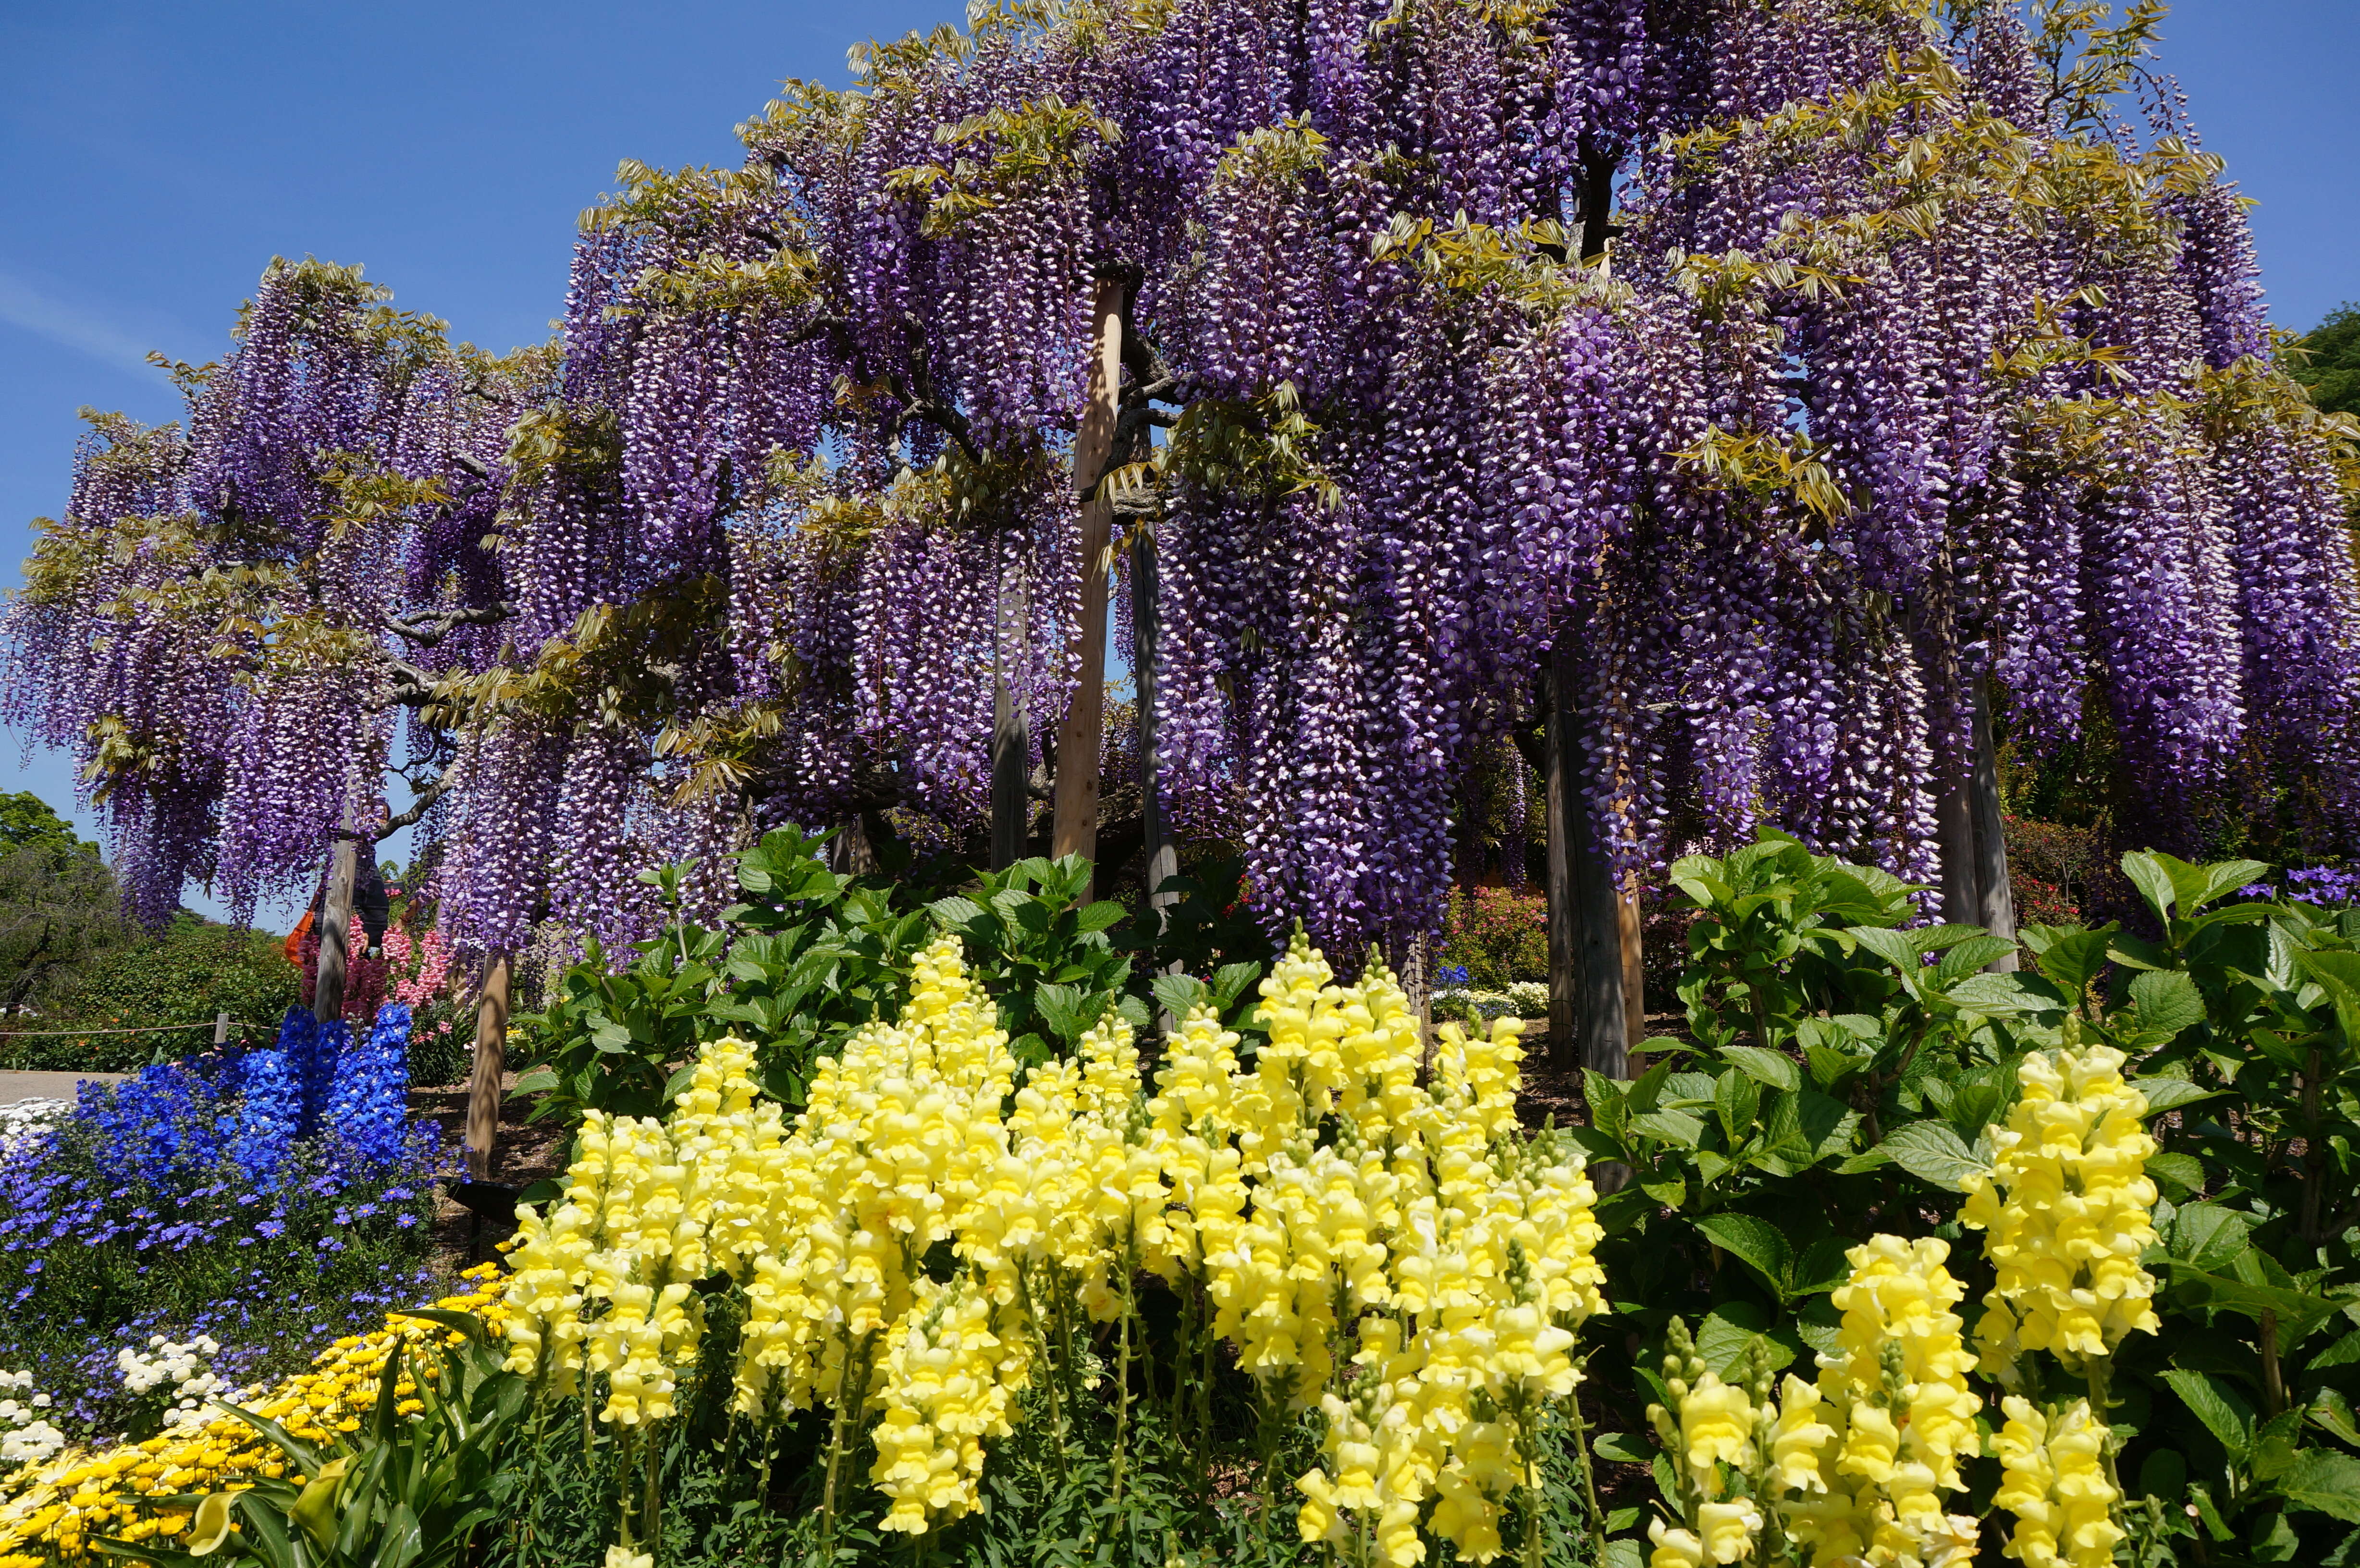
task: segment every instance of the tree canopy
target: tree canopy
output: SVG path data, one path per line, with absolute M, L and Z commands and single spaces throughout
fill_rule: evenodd
M 97 960 L 131 940 L 135 929 L 124 919 L 120 891 L 94 845 L 78 838 L 70 824 L 36 794 L 24 792 L 0 797 L 0 1014 L 50 1003 Z
M 2329 314 L 2319 325 L 2299 339 L 2296 345 L 2302 353 L 2292 360 L 2289 374 L 2308 389 L 2315 405 L 2331 413 L 2360 414 L 2360 305 L 2346 302 Z
M 1979 692 L 2016 746 L 2037 756 L 2106 733 L 2146 837 L 2196 844 L 2239 813 L 2284 818 L 2295 841 L 2337 850 L 2360 835 L 2360 608 L 2346 525 L 2355 427 L 2316 410 L 2274 360 L 2243 210 L 2152 57 L 2158 7 L 1940 0 L 1582 0 L 1553 6 L 1145 0 L 979 10 L 973 26 L 859 49 L 851 91 L 800 82 L 745 125 L 739 169 L 622 169 L 617 191 L 585 213 L 558 343 L 495 360 L 389 307 L 355 268 L 274 262 L 220 365 L 184 368 L 186 430 L 100 419 L 14 613 L 16 715 L 93 765 L 127 884 L 150 919 L 204 875 L 238 906 L 313 875 L 330 833 L 362 822 L 400 747 L 452 931 L 471 947 L 512 947 L 545 914 L 618 945 L 658 918 L 631 869 L 690 857 L 692 904 L 726 899 L 719 852 L 760 824 L 880 814 L 932 844 L 978 843 L 1010 711 L 1056 715 L 1076 691 L 1086 499 L 1123 526 L 1115 607 L 1153 675 L 1154 796 L 1185 831 L 1243 844 L 1259 909 L 1342 952 L 1436 927 L 1451 872 L 1453 816 L 1512 796 L 1552 659 L 1579 744 L 1579 806 L 1621 874 L 1775 822 L 1819 848 L 1931 880 L 1947 856 L 1939 822 L 1975 764 Z M 1077 472 L 1096 333 L 1112 315 L 1121 360 L 1110 458 Z M 1069 758 L 1038 723 L 1018 732 L 1036 792 Z

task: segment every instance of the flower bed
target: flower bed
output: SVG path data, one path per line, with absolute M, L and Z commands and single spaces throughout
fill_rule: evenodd
M 460 1454 L 442 1374 L 388 1358 L 384 1335 L 345 1338 L 305 1377 L 257 1392 L 307 1455 L 204 1408 L 227 1359 L 178 1326 L 118 1356 L 159 1430 L 63 1454 L 13 1377 L 0 1415 L 43 1452 L 0 1490 L 0 1568 L 87 1552 L 100 1533 L 209 1548 L 312 1497 L 319 1528 L 377 1529 L 395 1457 L 466 1465 L 432 1541 L 453 1561 L 541 1568 L 713 1568 L 748 1562 L 1122 1563 L 1586 1563 L 1614 1568 L 1951 1568 L 2005 1560 L 2081 1568 L 2230 1560 L 2331 1563 L 2360 1520 L 2353 1183 L 2326 1160 L 2288 1167 L 2289 1138 L 2352 1138 L 2339 1095 L 2360 1075 L 2344 1018 L 2360 1019 L 2360 921 L 2250 890 L 2265 867 L 2128 857 L 2160 935 L 2038 931 L 2022 974 L 1988 973 L 2008 943 L 1916 919 L 1918 888 L 1777 839 L 1673 867 L 1690 926 L 1687 1038 L 1653 1040 L 1635 1079 L 1589 1078 L 1587 1122 L 1531 1134 L 1517 1127 L 1518 1025 L 1423 1040 L 1381 964 L 1345 983 L 1298 941 L 1236 1019 L 1219 985 L 1159 975 L 1178 1019 L 1151 1069 L 1113 1002 L 1060 1054 L 1026 1061 L 956 936 L 938 931 L 900 977 L 892 1019 L 847 1024 L 814 1059 L 798 1109 L 769 1097 L 726 999 L 703 1017 L 694 1062 L 650 1116 L 588 1105 L 559 1196 L 525 1217 L 508 1276 L 479 1271 L 462 1303 L 499 1332 L 451 1361 L 483 1440 Z M 401 1421 L 366 1421 L 371 1378 L 389 1378 Z M 2271 980 L 2238 957 L 2240 942 L 2281 954 Z M 1631 1176 L 1601 1195 L 1588 1171 L 1609 1159 Z M 409 1324 L 421 1348 L 452 1326 Z
M 377 1323 L 385 1310 L 433 1293 L 428 1258 L 436 1174 L 446 1166 L 432 1130 L 407 1121 L 402 1040 L 407 1010 L 391 1007 L 359 1041 L 311 1028 L 309 1015 L 291 1011 L 277 1048 L 150 1066 L 120 1085 L 85 1084 L 77 1104 L 18 1118 L 0 1156 L 0 1370 L 29 1377 L 56 1425 L 71 1433 L 147 1432 L 163 1420 L 164 1387 L 140 1381 L 124 1360 L 198 1344 L 199 1376 L 242 1385 L 298 1364 L 325 1340 Z
M 140 1442 L 94 1449 L 74 1448 L 9 1475 L 0 1470 L 0 1568 L 32 1568 L 82 1553 L 93 1537 L 103 1535 L 136 1541 L 179 1537 L 188 1530 L 192 1506 L 163 1507 L 158 1499 L 249 1485 L 253 1476 L 282 1476 L 287 1468 L 284 1454 L 249 1423 L 211 1409 L 197 1419 Z M 425 1347 L 454 1337 L 444 1326 L 396 1312 L 382 1315 L 378 1329 L 341 1337 L 313 1358 L 307 1370 L 238 1393 L 235 1401 L 301 1440 L 326 1443 L 355 1431 L 375 1405 L 386 1359 L 397 1344 Z M 497 1326 L 506 1283 L 497 1264 L 466 1270 L 467 1290 L 434 1302 L 441 1309 L 475 1313 Z M 412 1414 L 415 1386 L 405 1378 L 394 1389 Z M 418 1365 L 432 1376 L 432 1360 Z

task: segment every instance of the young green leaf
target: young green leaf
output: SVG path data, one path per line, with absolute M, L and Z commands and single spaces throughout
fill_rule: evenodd
M 1907 1124 L 1892 1132 L 1878 1148 L 1878 1151 L 1919 1179 L 1950 1191 L 1964 1192 L 1972 1177 L 1988 1173 L 1988 1162 L 1977 1156 L 1954 1129 L 1942 1122 L 1924 1121 Z
M 1795 1256 L 1784 1235 L 1768 1221 L 1748 1214 L 1727 1212 L 1699 1216 L 1691 1222 L 1697 1230 L 1725 1252 L 1751 1268 L 1782 1301 L 1786 1299 L 1792 1280 Z
M 2121 868 L 2158 917 L 2168 921 L 2178 896 L 2171 875 L 2153 854 L 2132 852 L 2122 856 Z
M 2137 1029 L 2143 1034 L 2165 1042 L 2204 1019 L 2204 1006 L 2189 975 L 2181 970 L 2144 972 L 2132 977 L 2128 989 Z
M 2346 1522 L 2360 1523 L 2360 1458 L 2326 1449 L 2313 1448 L 2297 1453 L 2289 1468 L 2277 1479 L 2277 1488 L 2292 1510 L 2321 1513 Z
M 1791 1091 L 1800 1088 L 1801 1077 L 1797 1063 L 1785 1053 L 1755 1046 L 1728 1046 L 1721 1049 L 1721 1055 L 1758 1083 L 1767 1086 Z

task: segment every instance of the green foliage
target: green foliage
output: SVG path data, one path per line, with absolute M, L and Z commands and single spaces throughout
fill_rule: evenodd
M 2308 389 L 2314 403 L 2323 411 L 2360 414 L 2360 305 L 2346 302 L 2333 311 L 2316 327 L 2293 345 L 2300 351 L 2289 366 L 2293 378 Z
M 554 1118 L 576 1127 L 586 1110 L 632 1116 L 658 1116 L 683 1081 L 676 1070 L 709 1034 L 709 1000 L 719 983 L 726 937 L 675 920 L 659 936 L 636 944 L 637 960 L 611 971 L 595 937 L 587 942 L 584 959 L 566 969 L 545 1012 L 518 1019 L 527 1033 L 526 1071 L 513 1094 L 540 1095 L 530 1119 Z M 640 872 L 639 880 L 657 885 L 668 908 L 678 910 L 680 866 Z
M 0 796 L 0 851 L 9 851 L 36 844 L 97 855 L 98 845 L 78 838 L 68 821 L 59 816 L 41 798 L 28 791 Z
M 1117 900 L 1081 901 L 1093 872 L 1081 857 L 1032 858 L 948 892 L 901 855 L 879 876 L 848 877 L 829 870 L 821 856 L 829 836 L 777 829 L 738 856 L 740 898 L 711 931 L 676 919 L 615 971 L 595 945 L 562 975 L 543 1013 L 520 1018 L 525 1073 L 514 1093 L 541 1096 L 532 1116 L 576 1122 L 584 1109 L 655 1116 L 685 1086 L 696 1045 L 732 1029 L 755 1044 L 763 1088 L 784 1104 L 800 1105 L 813 1063 L 864 1024 L 895 1015 L 906 998 L 910 960 L 942 930 L 960 936 L 973 975 L 996 999 L 1015 1054 L 1028 1065 L 1072 1052 L 1083 1033 L 1113 1009 L 1144 1029 L 1155 1009 L 1182 1016 L 1199 998 L 1214 1000 L 1231 1027 L 1249 1031 L 1271 942 L 1240 904 L 1236 862 L 1219 858 L 1166 886 L 1182 896 L 1154 940 L 1127 927 L 1128 910 Z M 640 874 L 677 910 L 680 867 Z
M 1452 887 L 1442 932 L 1441 964 L 1465 966 L 1470 986 L 1502 992 L 1514 982 L 1547 982 L 1546 898 L 1529 890 L 1477 886 L 1471 888 Z
M 1017 1060 L 1028 1066 L 1075 1051 L 1081 1036 L 1111 1010 L 1122 1012 L 1137 1029 L 1148 1026 L 1147 1007 L 1128 991 L 1132 964 L 1107 934 L 1128 915 L 1122 904 L 1111 900 L 1080 903 L 1094 874 L 1088 862 L 1077 855 L 1053 861 L 1034 856 L 985 877 L 973 892 L 935 900 L 925 910 L 943 930 L 960 937 L 978 979 L 999 999 L 1000 1027 L 1009 1032 Z
M 136 930 L 123 914 L 121 895 L 113 877 L 94 851 L 68 837 L 28 836 L 0 854 L 0 1017 L 51 1006 L 82 975 L 136 938 Z
M 215 924 L 183 911 L 160 932 L 137 938 L 93 957 L 59 995 L 41 1020 L 24 1023 L 45 1033 L 0 1043 L 0 1068 L 120 1073 L 211 1044 L 210 1026 L 220 1010 L 231 1014 L 234 1036 L 256 1042 L 272 1037 L 286 1008 L 300 1001 L 301 972 L 285 959 L 279 937 Z M 166 1034 L 55 1034 L 45 1031 L 141 1028 L 166 1024 L 197 1026 Z
M 787 1104 L 798 1103 L 813 1060 L 862 1024 L 895 1014 L 905 997 L 908 961 L 933 935 L 923 912 L 905 907 L 912 893 L 898 883 L 832 874 L 819 857 L 827 835 L 809 836 L 790 828 L 772 831 L 739 858 L 741 901 L 724 913 L 724 923 L 736 934 L 721 977 L 727 989 L 716 996 L 712 1014 L 757 1043 L 766 1088 Z
M 1248 1035 L 1262 1032 L 1253 1017 L 1260 1003 L 1256 984 L 1268 970 L 1275 946 L 1245 901 L 1243 862 L 1224 849 L 1206 855 L 1181 876 L 1166 878 L 1159 890 L 1177 896 L 1177 901 L 1164 909 L 1160 925 L 1151 930 L 1145 923 L 1131 935 L 1130 947 L 1151 973 L 1149 990 L 1164 1016 L 1177 1020 L 1200 1001 L 1216 1007 L 1226 1028 Z
M 1875 964 L 1892 944 L 1881 936 L 1863 961 L 1860 931 L 1895 928 L 1914 916 L 1913 889 L 1887 873 L 1814 855 L 1797 841 L 1775 833 L 1721 860 L 1692 855 L 1673 864 L 1670 882 L 1699 913 L 1688 931 L 1689 964 L 1677 989 L 1699 1040 L 1717 1048 L 1750 1032 L 1755 1046 L 1779 1051 L 1795 1043 L 1807 1013 L 1852 1014 L 1848 1002 L 1856 990 L 1876 993 Z
M 2006 946 L 1967 926 L 1915 926 L 1914 889 L 1773 835 L 1721 861 L 1693 856 L 1673 869 L 1696 913 L 1681 993 L 1697 1042 L 1650 1041 L 1654 1064 L 1631 1083 L 1588 1076 L 1592 1125 L 1566 1134 L 1631 1171 L 1628 1184 L 1599 1205 L 1608 1239 L 1599 1253 L 1619 1315 L 1603 1344 L 1637 1330 L 1649 1344 L 1639 1358 L 1591 1357 L 1614 1422 L 1599 1453 L 1643 1460 L 1654 1452 L 1638 1413 L 1665 1394 L 1649 1370 L 1674 1316 L 1697 1323 L 1698 1354 L 1725 1377 L 1754 1354 L 1807 1376 L 1812 1353 L 1834 1348 L 1838 1320 L 1827 1296 L 1846 1277 L 1845 1249 L 1879 1232 L 1950 1239 L 1952 1268 L 1977 1300 L 1992 1276 L 1956 1223 L 1960 1189 L 1990 1161 L 1986 1128 L 2006 1117 L 2022 1054 L 2056 1044 L 2068 1026 L 2125 1051 L 2153 1119 L 2159 1245 L 2148 1253 L 2162 1333 L 2132 1335 L 2114 1358 L 2111 1406 L 2136 1563 L 2342 1561 L 2360 1476 L 2360 915 L 2225 898 L 2268 869 L 2250 860 L 2196 866 L 2161 855 L 2126 855 L 2121 867 L 2159 937 L 2144 941 L 2119 927 L 2029 926 L 2023 934 L 2032 973 L 1985 973 Z

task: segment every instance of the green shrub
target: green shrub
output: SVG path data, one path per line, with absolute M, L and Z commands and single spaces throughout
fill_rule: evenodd
M 1453 887 L 1444 925 L 1441 964 L 1466 968 L 1466 984 L 1482 990 L 1503 992 L 1514 982 L 1547 982 L 1546 898 L 1539 892 L 1479 886 L 1471 888 Z
M 1881 1236 L 1941 1241 L 1970 1303 L 1984 1299 L 1995 1278 L 1980 1234 L 1961 1226 L 1961 1195 L 1990 1168 L 2028 1054 L 2097 1044 L 2121 1051 L 2149 1110 L 2157 1239 L 2145 1252 L 2160 1333 L 2133 1333 L 2071 1387 L 2032 1390 L 2060 1410 L 2086 1392 L 2107 1425 L 2108 1467 L 2122 1477 L 2130 1563 L 2348 1562 L 2360 1509 L 2360 1434 L 2350 1403 L 2360 1391 L 2360 918 L 2292 902 L 2219 902 L 2267 869 L 2253 861 L 2199 866 L 2148 854 L 2122 859 L 2156 940 L 2106 927 L 2027 927 L 2034 973 L 1987 973 L 2009 947 L 1968 926 L 1917 924 L 1916 889 L 1774 835 L 1721 860 L 1692 856 L 1673 867 L 1673 882 L 1696 911 L 1680 992 L 1698 1046 L 1654 1040 L 1654 1064 L 1632 1083 L 1588 1076 L 1591 1124 L 1568 1134 L 1631 1176 L 1598 1210 L 1609 1237 L 1598 1253 L 1620 1307 L 1612 1333 L 1635 1335 L 1641 1353 L 1590 1362 L 1614 1426 L 1598 1451 L 1675 1469 L 1648 1432 L 1650 1407 L 1680 1406 L 1666 1363 L 1758 1389 L 1841 1348 L 1842 1319 L 1830 1297 L 1848 1278 L 1848 1251 Z M 1970 1514 L 1989 1508 L 1994 1468 L 1945 1506 Z M 1634 1530 L 1655 1503 L 1644 1482 L 1619 1498 Z
M 121 1073 L 211 1043 L 211 1032 L 196 1026 L 167 1034 L 53 1034 L 49 1031 L 144 1029 L 162 1025 L 210 1026 L 220 1010 L 230 1013 L 234 1035 L 257 1044 L 271 1039 L 286 1008 L 300 1001 L 301 973 L 284 957 L 280 937 L 208 922 L 184 911 L 165 930 L 95 960 L 48 1014 L 10 1026 L 40 1034 L 0 1042 L 0 1068 Z

